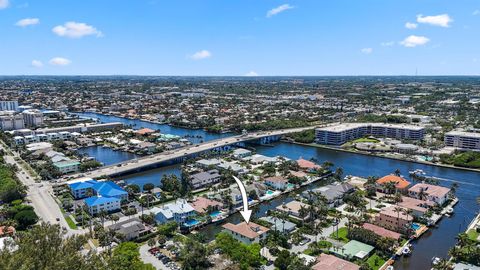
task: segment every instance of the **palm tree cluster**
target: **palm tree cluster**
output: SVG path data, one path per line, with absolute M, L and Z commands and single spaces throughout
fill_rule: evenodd
M 470 238 L 468 234 L 462 233 L 457 236 L 457 245 L 451 248 L 448 255 L 452 256 L 455 261 L 461 261 L 469 263 L 475 265 L 480 265 L 480 247 L 478 244 L 478 242 Z

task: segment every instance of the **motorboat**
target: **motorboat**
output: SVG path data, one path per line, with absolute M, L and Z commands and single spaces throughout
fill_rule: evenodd
M 452 207 L 448 207 L 446 210 L 446 212 L 448 215 L 452 215 L 454 213 L 454 209 Z
M 401 253 L 402 251 L 402 255 L 407 256 L 411 255 L 412 252 L 410 246 L 406 246 L 402 249 Z
M 441 262 L 441 259 L 438 257 L 433 257 L 431 261 L 432 263 L 432 265 L 436 265 Z

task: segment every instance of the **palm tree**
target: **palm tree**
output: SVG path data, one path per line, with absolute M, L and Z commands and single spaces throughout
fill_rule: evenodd
M 434 264 L 432 269 L 439 270 L 448 270 L 453 269 L 452 263 L 447 260 L 443 258 L 441 258 L 438 263 Z
M 315 234 L 315 242 L 318 242 L 318 235 L 323 233 L 323 223 L 321 222 L 317 222 L 314 228 Z
M 397 214 L 397 230 L 400 231 L 400 214 L 403 210 L 403 208 L 396 206 L 394 208 L 394 212 L 398 213 Z

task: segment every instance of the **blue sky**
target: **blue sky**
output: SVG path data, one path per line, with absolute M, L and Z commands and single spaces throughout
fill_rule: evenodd
M 480 0 L 292 0 L 288 1 L 266 0 L 0 0 L 0 75 L 38 74 L 55 75 L 73 74 L 84 75 L 324 75 L 414 75 L 417 68 L 420 75 L 480 75 Z

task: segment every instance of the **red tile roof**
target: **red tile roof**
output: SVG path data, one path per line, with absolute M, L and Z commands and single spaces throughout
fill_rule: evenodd
M 355 264 L 337 257 L 332 255 L 326 254 L 321 254 L 317 259 L 317 263 L 311 268 L 314 270 L 359 270 L 360 268 L 359 266 Z
M 365 229 L 366 229 L 373 232 L 378 235 L 383 237 L 390 238 L 397 240 L 400 239 L 401 235 L 402 234 L 396 233 L 398 232 L 391 231 L 373 224 L 368 223 L 364 223 L 362 227 Z
M 298 164 L 300 168 L 307 169 L 318 169 L 322 167 L 318 165 L 313 162 L 300 158 L 301 159 L 297 160 L 297 164 Z
M 410 184 L 410 182 L 401 177 L 394 175 L 388 175 L 381 178 L 376 181 L 377 184 L 384 184 L 390 182 L 396 183 L 395 184 L 396 188 L 399 189 L 403 189 L 407 188 Z
M 241 222 L 241 223 L 234 225 L 236 224 L 228 223 L 223 225 L 222 227 L 230 231 L 235 232 L 250 239 L 254 239 L 259 236 L 269 231 L 269 229 L 265 227 L 252 222 L 247 223 L 245 222 Z
M 196 212 L 201 213 L 205 213 L 208 207 L 208 206 L 217 207 L 222 207 L 223 205 L 222 203 L 217 201 L 208 199 L 203 197 L 199 197 L 193 202 L 189 204 L 194 208 Z
M 141 129 L 135 132 L 140 135 L 145 135 L 150 134 L 155 132 L 156 131 L 148 128 L 145 128 Z
M 6 227 L 8 226 L 0 226 L 0 237 L 6 235 L 13 235 L 15 232 L 16 231 L 14 227 L 10 226 Z

